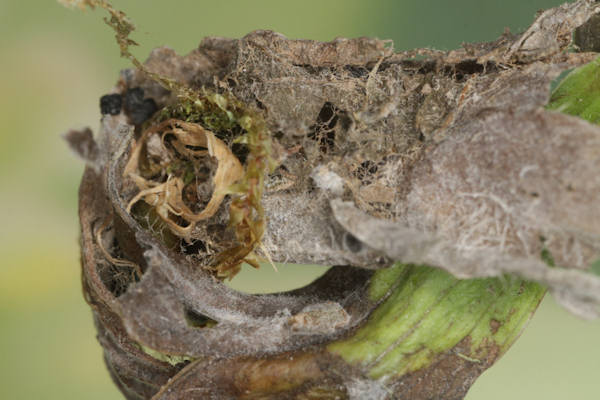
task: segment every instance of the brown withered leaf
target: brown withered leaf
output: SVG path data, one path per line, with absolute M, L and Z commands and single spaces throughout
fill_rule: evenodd
M 141 200 L 154 207 L 157 213 L 176 235 L 189 239 L 197 222 L 207 219 L 215 215 L 226 195 L 228 188 L 243 176 L 243 167 L 228 146 L 210 131 L 197 124 L 173 119 L 169 119 L 145 131 L 140 140 L 136 142 L 131 151 L 131 155 L 124 169 L 123 176 L 133 180 L 140 191 L 129 201 L 126 212 L 131 213 L 132 207 Z M 157 151 L 167 154 L 168 150 L 163 143 L 165 136 L 172 135 L 176 138 L 170 143 L 181 153 L 192 159 L 196 156 L 213 157 L 217 162 L 217 170 L 211 179 L 213 191 L 210 195 L 210 199 L 202 211 L 196 213 L 187 206 L 183 199 L 183 192 L 186 185 L 182 177 L 169 175 L 164 183 L 153 182 L 142 178 L 140 171 L 140 154 L 149 141 L 158 135 L 160 140 Z M 186 222 L 188 226 L 183 227 L 171 218 L 171 214 L 181 218 Z M 204 150 L 193 150 L 196 146 Z M 168 160 L 174 157 L 163 156 Z

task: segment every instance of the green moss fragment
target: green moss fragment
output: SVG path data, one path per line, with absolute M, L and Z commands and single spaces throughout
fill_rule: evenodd
M 197 99 L 182 99 L 179 103 L 165 107 L 158 115 L 157 122 L 161 122 L 170 119 L 178 119 L 186 122 L 197 123 L 214 133 L 219 139 L 226 140 L 241 134 L 241 128 L 239 123 L 232 116 L 232 112 L 223 111 L 217 104 L 209 101 L 201 101 Z

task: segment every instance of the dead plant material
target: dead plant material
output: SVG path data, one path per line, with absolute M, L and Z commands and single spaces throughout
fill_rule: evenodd
M 243 175 L 243 167 L 225 143 L 220 140 L 211 132 L 196 124 L 174 119 L 169 119 L 144 131 L 139 141 L 134 144 L 129 160 L 124 169 L 123 175 L 133 180 L 140 191 L 129 202 L 126 210 L 130 213 L 133 205 L 141 200 L 154 207 L 157 213 L 175 234 L 189 241 L 193 238 L 193 230 L 197 223 L 213 216 L 220 206 L 231 185 L 239 180 Z M 197 204 L 206 194 L 203 186 L 209 180 L 212 193 L 207 203 L 200 212 L 195 211 Z M 214 176 L 199 177 L 202 169 L 207 169 L 212 159 L 216 160 L 217 166 Z M 146 163 L 148 171 L 142 171 L 140 156 L 143 152 L 147 155 Z M 184 201 L 184 192 L 191 192 L 191 201 Z M 146 179 L 144 175 L 151 175 L 157 178 Z
M 501 276 L 508 273 L 545 283 L 564 306 L 584 317 L 598 317 L 600 280 L 585 270 L 600 256 L 600 217 L 598 205 L 600 158 L 600 128 L 575 117 L 546 110 L 552 81 L 564 71 L 592 61 L 598 54 L 572 52 L 572 32 L 600 11 L 596 1 L 580 0 L 541 13 L 524 35 L 504 34 L 494 42 L 470 44 L 450 52 L 422 49 L 394 54 L 388 42 L 366 38 L 319 42 L 289 39 L 270 31 L 255 31 L 240 39 L 205 38 L 193 52 L 183 57 L 166 48 L 155 49 L 143 65 L 129 51 L 132 22 L 103 0 L 74 2 L 107 9 L 123 55 L 137 68 L 123 72 L 111 94 L 138 88 L 159 108 L 152 118 L 139 124 L 115 109 L 102 117 L 101 131 L 94 138 L 86 131 L 67 135 L 74 149 L 89 163 L 79 189 L 84 294 L 92 306 L 111 373 L 128 398 L 226 398 L 368 398 L 463 398 L 471 382 L 502 353 L 494 347 L 483 362 L 469 352 L 469 335 L 441 356 L 444 361 L 407 375 L 372 379 L 361 365 L 350 365 L 323 349 L 332 342 L 357 331 L 402 282 L 402 277 L 376 301 L 369 295 L 373 277 L 396 260 L 430 264 L 462 278 Z M 290 292 L 257 296 L 232 291 L 218 280 L 234 276 L 243 261 L 257 265 L 257 248 L 277 262 L 337 265 L 310 285 Z M 115 289 L 113 271 L 105 265 L 127 259 L 140 267 L 139 282 L 131 278 Z M 94 230 L 95 223 L 112 219 L 114 247 L 104 245 L 110 231 Z M 275 394 L 266 388 L 273 375 L 290 377 Z M 543 251 L 555 261 L 554 269 L 543 264 Z M 435 382 L 433 395 L 422 379 Z
M 107 261 L 111 264 L 115 266 L 129 268 L 137 275 L 134 279 L 139 279 L 142 275 L 142 271 L 139 265 L 138 265 L 133 262 L 113 257 L 103 244 L 103 240 L 102 236 L 104 232 L 112 221 L 112 216 L 107 217 L 98 229 L 97 229 L 95 237 L 98 247 L 103 254 Z

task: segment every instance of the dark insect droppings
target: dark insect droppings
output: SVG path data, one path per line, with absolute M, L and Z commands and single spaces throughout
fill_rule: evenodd
M 135 125 L 139 125 L 151 117 L 157 110 L 157 106 L 154 100 L 149 98 L 144 100 L 144 92 L 142 88 L 137 87 L 128 90 L 124 96 L 124 108 L 131 121 Z
M 119 94 L 110 94 L 100 97 L 100 106 L 101 114 L 106 115 L 106 114 L 113 115 L 117 115 L 121 112 L 122 104 L 122 96 Z
M 141 87 L 136 87 L 127 90 L 124 96 L 125 108 L 127 112 L 131 110 L 143 102 L 144 98 L 144 91 Z

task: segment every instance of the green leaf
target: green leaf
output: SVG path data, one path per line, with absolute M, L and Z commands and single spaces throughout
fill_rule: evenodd
M 551 96 L 547 109 L 558 111 L 567 114 L 577 116 L 593 123 L 600 123 L 600 59 L 597 59 L 587 64 L 574 70 L 565 77 L 554 91 Z
M 367 369 L 370 377 L 376 379 L 392 375 L 402 375 L 432 365 L 440 355 L 458 348 L 459 343 L 468 343 L 468 351 L 461 350 L 460 357 L 473 362 L 485 361 L 490 354 L 497 356 L 506 351 L 518 336 L 543 297 L 546 289 L 537 284 L 510 277 L 460 280 L 442 270 L 424 266 L 398 264 L 392 267 L 377 272 L 371 282 L 370 295 L 372 301 L 383 301 L 372 314 L 367 322 L 351 336 L 328 346 L 329 351 L 340 356 L 350 363 Z

